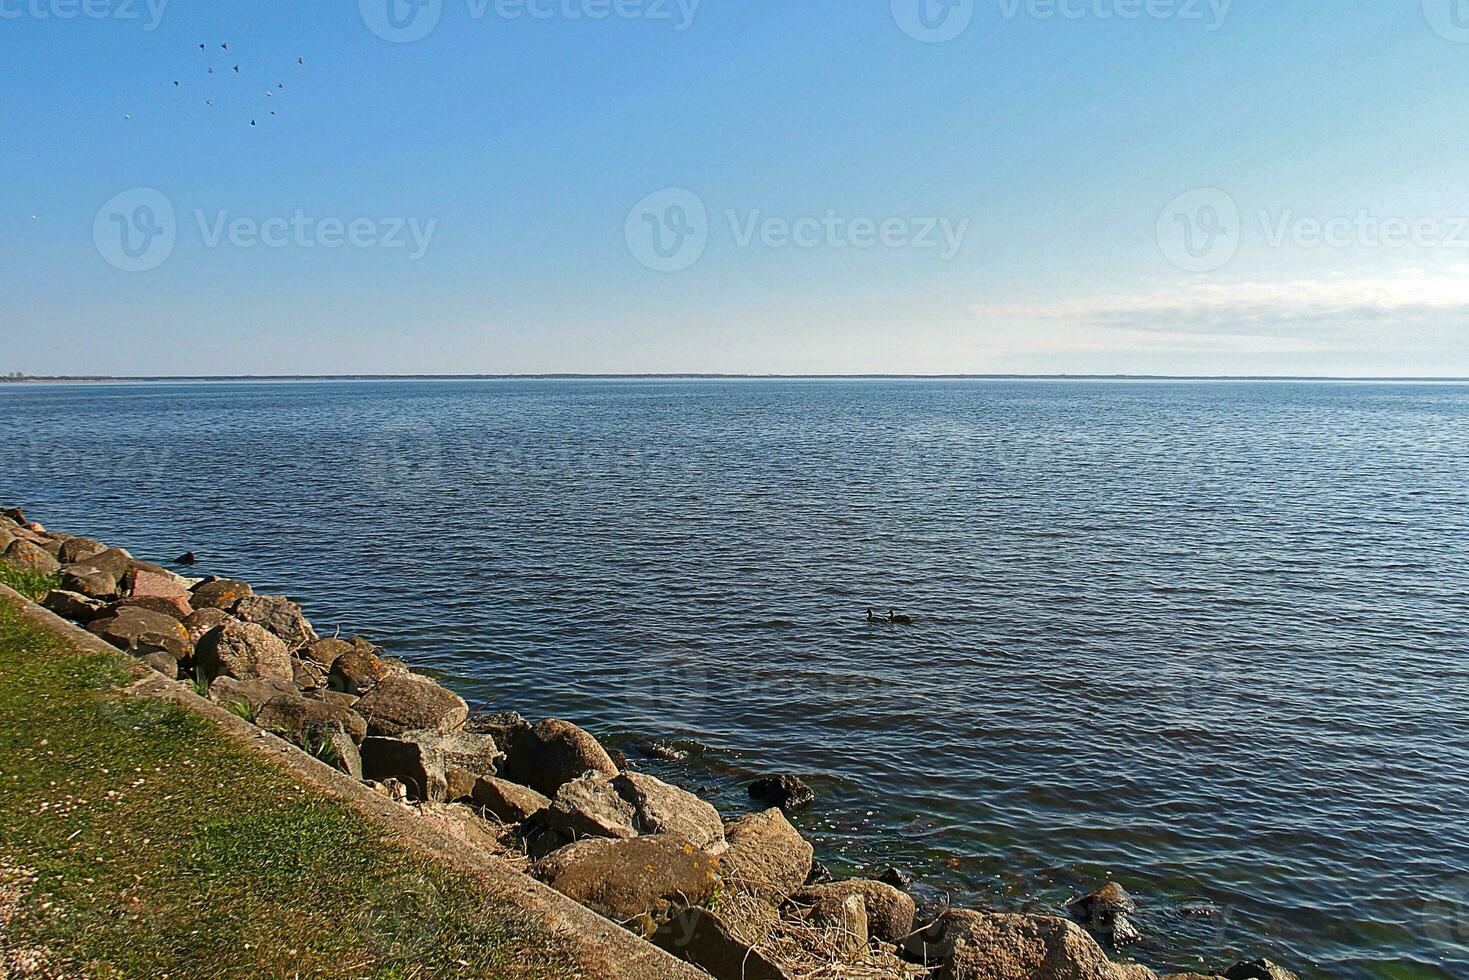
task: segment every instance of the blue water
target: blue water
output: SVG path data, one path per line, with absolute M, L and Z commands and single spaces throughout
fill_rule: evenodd
M 687 740 L 690 761 L 646 767 L 709 792 L 729 814 L 748 806 L 740 782 L 771 769 L 806 774 L 820 797 L 801 825 L 837 870 L 871 872 L 896 863 L 959 904 L 1048 909 L 1076 889 L 1115 875 L 1142 903 L 1140 961 L 1180 969 L 1266 953 L 1311 977 L 1469 977 L 1469 385 L 1415 384 L 817 381 L 449 381 L 267 384 L 0 386 L 0 497 L 54 528 L 91 534 L 156 560 L 194 549 L 204 569 L 296 595 L 320 629 L 364 633 L 483 703 L 579 721 L 619 745 L 648 734 Z M 920 619 L 912 629 L 867 626 L 864 609 L 895 607 Z

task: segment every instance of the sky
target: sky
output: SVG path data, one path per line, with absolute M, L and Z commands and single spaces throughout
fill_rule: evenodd
M 146 375 L 414 373 L 1091 374 L 1469 376 L 1469 0 L 850 0 L 336 0 L 0 0 L 0 373 Z

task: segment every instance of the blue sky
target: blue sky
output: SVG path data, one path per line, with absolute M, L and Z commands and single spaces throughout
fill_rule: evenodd
M 39 373 L 186 374 L 403 372 L 1094 373 L 1469 375 L 1469 0 L 1294 2 L 1180 0 L 870 0 L 860 3 L 651 0 L 376 0 L 328 3 L 83 0 L 0 0 L 0 344 L 0 370 Z

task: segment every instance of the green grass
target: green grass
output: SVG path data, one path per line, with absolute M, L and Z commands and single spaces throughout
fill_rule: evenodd
M 22 570 L 0 560 L 0 583 L 5 585 L 33 600 L 37 599 L 47 591 L 60 587 L 59 577 L 45 574 L 32 570 Z
M 562 977 L 575 972 L 568 952 L 517 909 L 498 904 L 462 876 L 389 840 L 386 832 L 344 804 L 309 793 L 275 766 L 227 739 L 212 723 L 173 704 L 125 698 L 116 692 L 129 676 L 120 657 L 79 653 L 20 618 L 12 604 L 0 599 L 0 934 L 0 950 L 37 951 L 56 973 L 96 977 Z

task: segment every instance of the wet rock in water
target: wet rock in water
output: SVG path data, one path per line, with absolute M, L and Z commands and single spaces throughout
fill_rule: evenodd
M 283 595 L 250 595 L 238 600 L 233 609 L 233 613 L 239 620 L 258 624 L 283 640 L 292 652 L 318 640 L 318 636 L 304 616 L 300 606 Z
M 768 806 L 777 807 L 787 811 L 795 811 L 809 806 L 815 799 L 814 791 L 800 778 L 787 774 L 759 778 L 749 786 L 748 791 L 750 796 Z
M 189 566 L 195 564 L 197 559 L 194 552 L 188 551 L 173 560 L 173 564 Z
M 663 761 L 685 761 L 688 757 L 688 753 L 663 740 L 655 739 L 644 739 L 635 744 L 634 749 L 646 758 Z
M 660 925 L 650 938 L 653 943 L 673 955 L 707 972 L 717 980 L 789 980 L 788 975 L 772 960 L 740 939 L 733 928 L 716 913 L 707 909 L 695 907 L 681 909 Z
M 249 584 L 239 580 L 223 579 L 212 579 L 201 583 L 192 590 L 192 603 L 196 609 L 216 608 L 228 611 L 243 598 L 253 595 L 253 590 Z
M 116 647 L 141 657 L 154 652 L 166 652 L 179 661 L 189 657 L 193 652 L 187 633 L 177 619 L 148 609 L 129 607 L 116 610 L 114 615 L 97 619 L 88 625 L 88 630 Z
M 914 881 L 913 876 L 896 867 L 889 867 L 879 876 L 878 880 L 892 887 L 906 891 L 912 888 Z
M 367 694 L 385 678 L 402 671 L 373 654 L 354 648 L 340 656 L 332 663 L 327 682 L 330 689 L 359 696 Z
M 462 727 L 468 713 L 468 707 L 462 698 L 431 680 L 413 675 L 391 674 L 382 680 L 356 703 L 355 709 L 367 722 L 369 730 L 374 735 L 393 736 L 408 732 L 425 731 L 447 733 Z
M 805 883 L 807 886 L 832 882 L 835 878 L 829 868 L 821 860 L 813 859 L 812 866 Z
M 626 838 L 638 835 L 633 807 L 620 796 L 607 775 L 597 773 L 588 773 L 562 785 L 549 806 L 529 819 L 536 829 L 556 831 L 571 841 L 591 837 Z
M 38 545 L 27 540 L 15 539 L 5 550 L 0 560 L 17 569 L 47 575 L 57 574 L 62 568 L 61 563 L 52 555 Z
M 447 778 L 442 755 L 430 747 L 416 742 L 397 738 L 369 736 L 361 743 L 360 753 L 364 778 L 386 782 L 391 779 L 398 780 L 408 787 L 411 798 L 421 800 L 443 802 L 447 793 Z
M 208 688 L 208 700 L 223 706 L 243 704 L 247 706 L 253 719 L 265 703 L 277 697 L 297 695 L 297 690 L 291 681 L 277 677 L 243 680 L 227 676 L 219 676 Z
M 871 936 L 890 943 L 899 943 L 912 932 L 916 911 L 915 901 L 904 892 L 880 882 L 862 879 L 852 879 L 805 887 L 790 898 L 793 904 L 802 906 L 831 905 L 852 896 L 860 896 L 863 900 Z
M 236 622 L 230 615 L 222 610 L 210 608 L 196 610 L 181 621 L 193 644 L 197 647 L 199 641 L 206 634 L 215 628 L 223 625 L 228 622 Z
M 607 749 L 608 754 L 617 770 L 620 772 L 636 771 L 636 768 L 622 751 L 617 749 Z
M 103 601 L 91 598 L 80 593 L 57 589 L 48 591 L 41 599 L 40 605 L 66 619 L 83 624 L 89 623 L 102 615 L 107 606 Z
M 1225 971 L 1224 976 L 1227 980 L 1299 980 L 1296 974 L 1267 959 L 1261 959 L 1238 963 Z
M 60 547 L 57 558 L 65 565 L 84 561 L 107 550 L 107 546 L 101 542 L 93 539 L 82 537 L 73 537 L 63 542 Z
M 325 702 L 288 694 L 275 697 L 262 704 L 254 719 L 256 725 L 265 730 L 281 736 L 302 747 L 309 747 L 332 733 L 340 731 L 349 735 L 355 743 L 359 743 L 366 737 L 366 723 L 354 710 Z
M 942 965 L 933 980 L 1155 980 L 1156 975 L 1145 967 L 1113 963 L 1093 938 L 1081 927 L 1060 917 L 1005 914 L 950 910 L 929 928 L 912 937 L 904 944 L 910 955 L 932 962 L 942 960 Z
M 1067 910 L 1076 919 L 1096 934 L 1118 947 L 1140 941 L 1142 936 L 1127 917 L 1137 912 L 1136 903 L 1120 884 L 1110 882 L 1099 888 L 1067 903 Z
M 186 599 L 178 597 L 144 596 L 123 598 L 108 605 L 103 615 L 115 615 L 124 608 L 139 608 L 166 615 L 180 622 L 194 612 Z
M 508 778 L 533 788 L 545 795 L 554 797 L 561 786 L 589 771 L 612 777 L 618 774 L 617 768 L 604 748 L 588 733 L 571 723 L 555 719 L 546 719 L 521 735 L 509 752 L 505 773 Z
M 566 896 L 619 923 L 639 922 L 649 927 L 679 908 L 704 904 L 713 897 L 720 883 L 719 861 L 688 842 L 670 835 L 580 841 L 552 854 L 533 865 L 532 874 Z
M 222 675 L 244 680 L 263 678 L 279 678 L 289 682 L 294 678 L 291 659 L 284 642 L 260 626 L 232 620 L 206 633 L 197 644 L 194 663 L 202 676 L 210 681 Z
M 507 823 L 522 823 L 534 814 L 551 805 L 551 800 L 531 788 L 494 776 L 483 776 L 476 780 L 472 793 L 472 800 L 499 819 Z
M 338 658 L 350 652 L 354 649 L 350 643 L 338 638 L 326 638 L 317 640 L 306 645 L 298 654 L 304 659 L 308 659 L 329 669 Z
M 762 812 L 748 815 L 725 825 L 725 837 L 730 847 L 720 856 L 729 886 L 745 891 L 778 906 L 802 887 L 811 869 L 814 850 L 789 823 L 780 809 L 774 808 Z
M 712 805 L 691 793 L 668 784 L 651 776 L 634 772 L 622 772 L 612 782 L 617 792 L 634 810 L 636 830 L 641 834 L 671 834 L 684 838 L 713 853 L 722 851 L 725 843 L 722 817 Z

